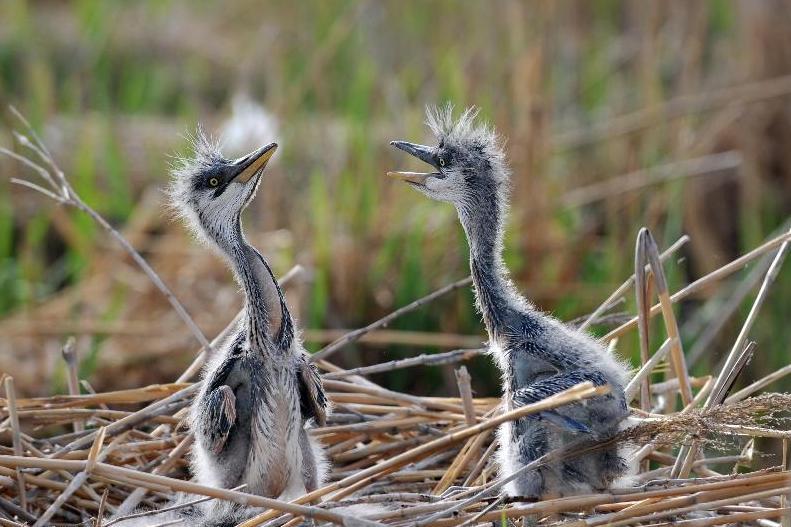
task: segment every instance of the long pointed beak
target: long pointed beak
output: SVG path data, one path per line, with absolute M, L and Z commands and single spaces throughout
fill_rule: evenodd
M 436 168 L 439 168 L 432 148 L 423 145 L 411 143 L 404 141 L 391 141 L 391 145 L 408 153 Z
M 232 180 L 242 183 L 247 183 L 256 174 L 263 170 L 266 166 L 268 162 L 274 154 L 278 146 L 276 143 L 271 143 L 259 149 L 236 162 L 240 172 Z
M 392 141 L 390 144 L 395 147 L 402 150 L 436 168 L 439 168 L 432 148 L 422 145 L 411 143 L 404 141 Z M 433 174 L 429 173 L 411 172 L 391 171 L 386 174 L 390 177 L 400 180 L 419 185 L 425 185 L 426 180 Z

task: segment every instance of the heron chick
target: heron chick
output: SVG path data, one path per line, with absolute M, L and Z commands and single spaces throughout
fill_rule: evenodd
M 507 213 L 510 173 L 500 139 L 489 126 L 475 123 L 477 109 L 467 109 L 457 121 L 453 119 L 451 106 L 428 111 L 427 124 L 436 137 L 437 145 L 428 146 L 393 140 L 392 145 L 416 157 L 433 168 L 430 172 L 388 172 L 389 176 L 404 181 L 430 198 L 454 204 L 469 244 L 470 263 L 477 303 L 489 335 L 489 348 L 502 373 L 505 409 L 511 409 L 543 399 L 585 381 L 610 386 L 610 394 L 502 425 L 499 431 L 500 449 L 498 454 L 501 476 L 508 476 L 552 449 L 582 438 L 596 440 L 612 437 L 628 414 L 623 389 L 629 371 L 608 350 L 585 333 L 575 330 L 537 309 L 515 289 L 502 259 L 504 222 Z M 617 446 L 608 448 L 525 472 L 507 486 L 506 491 L 513 496 L 535 497 L 565 495 L 604 489 L 627 468 Z
M 244 292 L 245 298 L 244 313 L 238 328 L 210 358 L 203 372 L 203 385 L 191 408 L 190 423 L 196 438 L 191 461 L 192 469 L 199 483 L 229 489 L 246 483 L 245 491 L 263 496 L 292 499 L 319 487 L 325 474 L 323 449 L 308 433 L 307 423 L 325 424 L 328 405 L 318 372 L 303 349 L 283 294 L 266 260 L 246 239 L 242 231 L 241 214 L 256 194 L 265 168 L 278 146 L 273 142 L 238 160 L 223 158 L 218 147 L 199 130 L 196 137 L 194 157 L 184 160 L 174 169 L 171 193 L 172 202 L 194 232 L 226 258 Z

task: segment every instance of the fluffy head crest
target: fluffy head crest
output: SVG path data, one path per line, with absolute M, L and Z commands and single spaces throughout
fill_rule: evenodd
M 189 204 L 191 194 L 193 177 L 211 167 L 227 161 L 220 152 L 219 142 L 206 134 L 202 126 L 198 125 L 194 133 L 186 135 L 192 151 L 192 156 L 177 156 L 171 168 L 171 183 L 168 190 L 168 194 L 171 206 L 178 211 Z
M 457 119 L 453 119 L 453 107 L 450 102 L 441 107 L 429 106 L 426 111 L 426 124 L 442 145 L 462 151 L 475 151 L 491 165 L 491 175 L 499 179 L 499 183 L 506 183 L 510 177 L 510 171 L 506 163 L 503 141 L 493 128 L 487 122 L 478 122 L 479 108 L 472 106 L 465 109 Z

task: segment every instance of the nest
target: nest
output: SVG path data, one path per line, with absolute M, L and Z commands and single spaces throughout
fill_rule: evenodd
M 176 492 L 189 493 L 194 500 L 210 497 L 272 509 L 243 525 L 294 525 L 301 514 L 320 524 L 327 522 L 351 525 L 354 519 L 338 511 L 354 503 L 380 504 L 383 509 L 365 518 L 380 524 L 448 526 L 499 524 L 503 521 L 553 523 L 564 520 L 580 525 L 661 523 L 684 517 L 684 525 L 707 525 L 781 516 L 786 509 L 781 497 L 791 489 L 791 473 L 781 468 L 744 473 L 719 474 L 707 465 L 749 466 L 753 455 L 745 448 L 740 454 L 707 459 L 697 456 L 690 468 L 697 477 L 668 477 L 676 457 L 660 451 L 668 445 L 716 442 L 718 438 L 740 436 L 791 438 L 783 424 L 791 404 L 790 394 L 767 393 L 707 409 L 647 416 L 614 439 L 647 451 L 642 456 L 660 467 L 640 472 L 633 485 L 613 489 L 609 492 L 531 502 L 502 497 L 492 453 L 497 446 L 494 431 L 499 423 L 599 395 L 603 389 L 584 384 L 530 406 L 503 414 L 498 398 L 471 398 L 460 375 L 461 398 L 422 397 L 388 390 L 355 373 L 321 361 L 325 384 L 335 409 L 327 425 L 311 430 L 325 445 L 333 465 L 326 485 L 300 501 L 304 508 L 232 490 L 203 487 L 190 482 L 186 464 L 193 435 L 180 424 L 199 383 L 172 383 L 114 392 L 15 400 L 12 381 L 5 380 L 11 396 L 3 402 L 6 427 L 12 429 L 16 449 L 4 448 L 0 460 L 3 489 L 0 507 L 10 519 L 3 523 L 82 524 L 95 518 L 95 525 L 113 525 L 110 515 L 149 514 L 155 524 L 156 511 L 167 507 Z M 426 362 L 460 361 L 477 353 L 468 351 L 415 358 L 365 369 L 424 367 Z M 67 433 L 34 438 L 20 431 L 19 421 L 43 431 L 73 429 Z M 555 458 L 579 454 L 568 449 L 549 454 Z M 142 403 L 144 407 L 136 412 L 120 409 Z

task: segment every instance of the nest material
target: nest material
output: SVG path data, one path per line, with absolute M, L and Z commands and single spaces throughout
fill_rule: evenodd
M 197 384 L 173 383 L 117 392 L 15 400 L 8 415 L 9 401 L 3 400 L 5 425 L 17 438 L 24 455 L 3 446 L 0 467 L 3 484 L 0 514 L 31 524 L 53 506 L 52 524 L 77 523 L 131 509 L 157 509 L 166 506 L 176 492 L 190 492 L 186 467 L 191 434 L 179 425 Z M 391 391 L 356 378 L 343 378 L 337 367 L 322 363 L 335 377 L 325 381 L 336 411 L 326 426 L 312 430 L 326 446 L 332 465 L 327 486 L 318 493 L 325 501 L 309 510 L 329 515 L 322 520 L 349 522 L 341 507 L 357 503 L 380 504 L 386 508 L 367 516 L 372 522 L 413 525 L 464 503 L 497 480 L 492 454 L 495 444 L 493 432 L 498 422 L 538 411 L 527 407 L 501 416 L 498 399 L 477 399 L 422 397 Z M 430 525 L 484 524 L 506 518 L 519 524 L 527 514 L 544 524 L 571 518 L 580 525 L 629 524 L 666 520 L 676 515 L 695 525 L 715 525 L 718 519 L 749 517 L 776 518 L 784 511 L 780 497 L 791 488 L 791 474 L 780 470 L 721 476 L 700 461 L 693 468 L 698 478 L 664 479 L 607 493 L 528 503 L 486 495 L 443 518 L 431 519 Z M 660 451 L 663 447 L 692 439 L 708 441 L 735 434 L 791 439 L 791 433 L 780 427 L 791 404 L 790 394 L 769 393 L 714 408 L 647 418 L 622 432 L 618 440 L 644 446 L 653 441 L 657 450 L 649 455 L 666 471 L 674 456 Z M 561 396 L 538 403 L 551 406 L 584 399 L 600 393 L 596 388 L 582 385 Z M 227 491 L 204 489 L 189 498 L 243 496 Z M 273 510 L 263 520 L 285 525 L 293 515 Z M 748 454 L 728 458 L 730 465 L 750 463 Z M 131 413 L 128 405 L 146 403 L 143 409 Z M 32 435 L 13 426 L 18 419 Z M 24 508 L 18 490 L 25 488 Z M 78 430 L 64 433 L 64 426 Z M 664 506 L 654 507 L 660 497 Z M 694 519 L 701 510 L 706 517 Z

